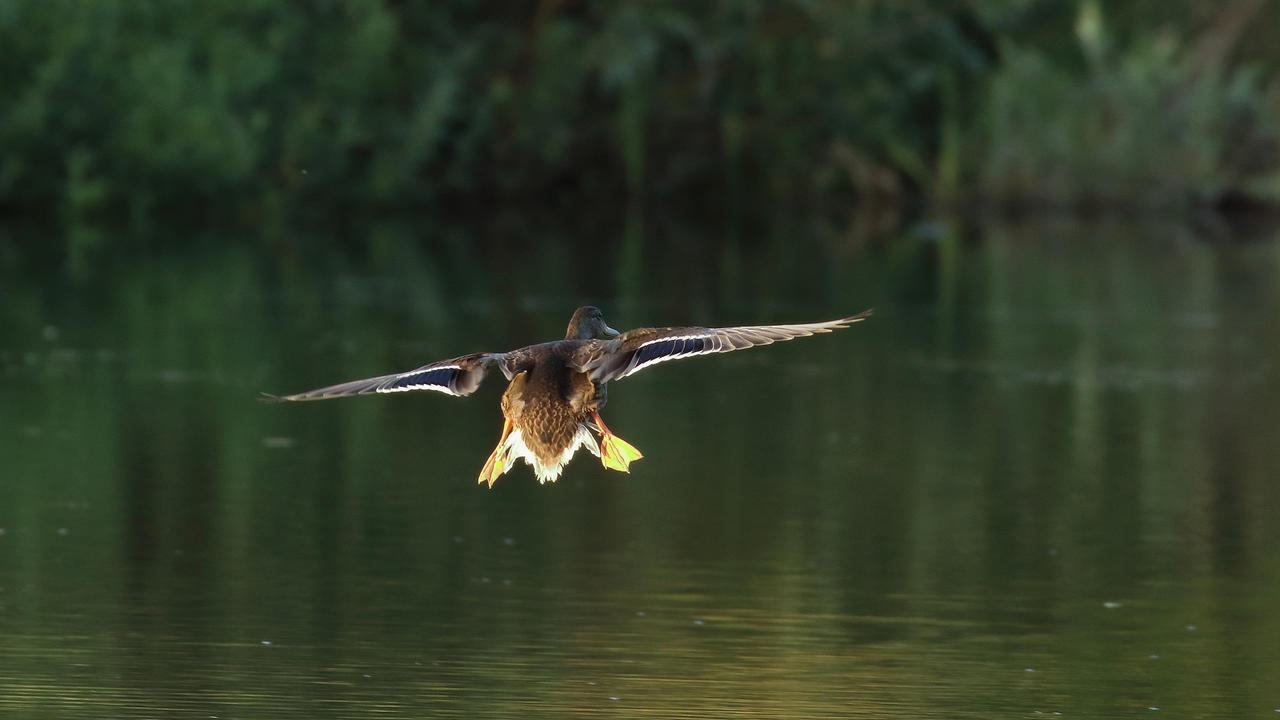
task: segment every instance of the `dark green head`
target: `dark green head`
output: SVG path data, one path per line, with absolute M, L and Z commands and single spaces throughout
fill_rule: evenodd
M 617 336 L 619 332 L 610 327 L 605 323 L 601 310 L 593 306 L 584 306 L 577 309 L 572 317 L 567 329 L 565 339 L 572 340 L 602 339 L 611 336 Z

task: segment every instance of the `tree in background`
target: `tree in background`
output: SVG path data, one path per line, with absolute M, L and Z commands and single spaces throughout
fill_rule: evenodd
M 491 3 L 464 1 L 421 3 L 355 1 L 169 3 L 54 0 L 5 4 L 0 10 L 0 147 L 0 205 L 11 213 L 139 219 L 166 212 L 257 215 L 294 207 L 459 208 L 520 200 L 569 207 L 585 197 L 720 201 L 730 208 L 814 197 L 938 200 L 976 196 L 998 204 L 1217 204 L 1236 199 L 1274 203 L 1280 190 L 1277 130 L 1280 10 L 1260 0 L 1100 3 L 1095 0 L 757 1 L 748 0 Z

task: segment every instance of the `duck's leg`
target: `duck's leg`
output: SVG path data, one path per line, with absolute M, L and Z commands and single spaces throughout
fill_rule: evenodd
M 629 463 L 643 457 L 639 450 L 617 436 L 611 433 L 596 410 L 592 410 L 591 415 L 599 430 L 602 437 L 601 448 L 601 461 L 603 467 L 629 473 Z
M 490 488 L 507 469 L 507 455 L 505 447 L 505 442 L 513 426 L 512 421 L 504 416 L 504 426 L 499 440 L 496 447 L 487 460 L 478 478 L 478 483 L 487 483 Z

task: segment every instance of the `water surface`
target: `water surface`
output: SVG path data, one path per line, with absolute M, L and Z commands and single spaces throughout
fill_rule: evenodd
M 1273 240 L 1204 242 L 1183 228 L 1057 223 L 969 228 L 930 224 L 869 241 L 811 221 L 730 237 L 709 229 L 620 222 L 610 235 L 539 234 L 525 247 L 501 224 L 488 235 L 376 222 L 358 237 L 210 238 L 189 256 L 99 253 L 90 263 L 6 264 L 0 352 L 0 715 L 20 717 L 875 717 L 1274 717 L 1280 705 L 1280 507 L 1277 370 L 1280 249 Z M 579 302 L 600 304 L 615 327 L 823 320 L 876 306 L 873 320 L 829 336 L 658 367 L 612 385 L 606 420 L 647 455 L 624 476 L 580 455 L 557 484 L 540 487 L 522 464 L 488 491 L 474 481 L 501 428 L 498 375 L 465 400 L 432 393 L 289 405 L 258 403 L 257 392 L 286 392 L 556 337 Z M 476 248 L 504 245 L 497 262 Z

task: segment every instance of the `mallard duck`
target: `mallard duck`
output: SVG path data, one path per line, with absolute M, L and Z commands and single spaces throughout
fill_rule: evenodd
M 524 459 L 533 469 L 540 483 L 554 482 L 578 449 L 586 447 L 607 469 L 628 472 L 630 463 L 642 457 L 640 451 L 611 432 L 598 413 L 607 401 L 606 384 L 662 362 L 705 354 L 721 353 L 829 332 L 866 319 L 871 311 L 827 322 L 711 328 L 701 327 L 642 328 L 620 333 L 607 325 L 599 308 L 587 306 L 575 310 L 563 339 L 532 345 L 503 353 L 475 353 L 429 364 L 410 371 L 348 382 L 291 395 L 267 397 L 285 401 L 315 400 L 354 395 L 428 390 L 466 397 L 477 389 L 490 365 L 497 365 L 509 382 L 500 402 L 505 422 L 498 442 L 477 479 L 491 488 L 498 478 L 512 468 L 516 459 Z

